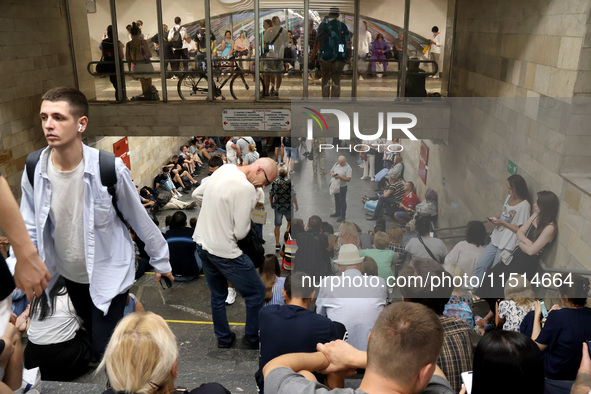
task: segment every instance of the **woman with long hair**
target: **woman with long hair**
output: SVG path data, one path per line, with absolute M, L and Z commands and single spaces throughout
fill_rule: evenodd
M 517 233 L 520 227 L 527 221 L 530 216 L 531 207 L 529 201 L 529 192 L 525 180 L 519 174 L 514 174 L 507 178 L 506 185 L 508 194 L 503 205 L 502 212 L 499 217 L 490 217 L 488 219 L 495 227 L 491 235 L 491 240 L 477 262 L 476 271 L 477 278 L 481 279 L 490 268 L 496 266 L 500 260 L 502 250 L 512 251 L 518 244 Z
M 265 305 L 282 305 L 286 303 L 282 295 L 282 291 L 284 286 L 285 278 L 281 276 L 281 271 L 278 259 L 275 254 L 267 254 L 262 266 L 258 270 L 262 280 L 265 285 L 266 292 L 265 293 Z
M 92 353 L 87 333 L 82 328 L 75 309 L 67 293 L 64 277 L 59 277 L 54 286 L 49 292 L 49 298 L 45 291 L 31 303 L 30 312 L 30 324 L 28 328 L 28 342 L 24 352 L 24 364 L 27 369 L 39 367 L 43 380 L 71 381 L 85 373 L 92 358 Z
M 152 54 L 146 39 L 140 39 L 141 31 L 134 21 L 130 30 L 132 38 L 126 45 L 126 60 L 131 63 L 131 71 L 141 75 L 137 78 L 140 80 L 142 92 L 145 99 L 151 100 L 156 98 L 152 92 L 152 78 L 148 73 L 155 71 L 150 61 Z
M 527 279 L 531 282 L 533 277 L 539 270 L 539 260 L 544 251 L 546 246 L 554 240 L 557 230 L 557 219 L 559 204 L 558 197 L 551 191 L 539 191 L 534 206 L 534 214 L 517 230 L 518 245 L 506 260 L 498 264 L 492 269 L 490 277 L 486 276 L 480 289 L 479 295 L 486 297 L 492 312 L 495 308 L 496 300 L 504 297 L 504 285 L 503 281 L 509 279 L 512 274 L 519 276 L 525 274 Z
M 135 312 L 123 318 L 116 327 L 106 349 L 104 357 L 96 372 L 105 371 L 111 388 L 102 394 L 128 393 L 145 394 L 170 394 L 175 392 L 174 380 L 178 375 L 178 359 L 179 353 L 175 337 L 163 318 L 151 312 Z M 218 383 L 207 383 L 189 392 L 192 394 L 227 394 L 231 393 Z

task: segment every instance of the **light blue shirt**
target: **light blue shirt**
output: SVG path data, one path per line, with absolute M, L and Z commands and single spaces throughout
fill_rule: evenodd
M 90 295 L 95 306 L 106 314 L 114 297 L 128 290 L 134 282 L 135 270 L 135 256 L 133 243 L 126 227 L 117 216 L 107 189 L 101 182 L 99 167 L 99 150 L 83 145 L 84 169 L 84 243 L 86 259 L 86 268 L 90 282 Z M 45 149 L 41 155 L 34 174 L 35 193 L 28 179 L 27 172 L 24 170 L 21 182 L 22 196 L 20 209 L 28 231 L 52 277 L 49 290 L 58 277 L 59 269 L 56 265 L 56 254 L 53 238 L 54 227 L 49 219 L 52 186 L 47 173 L 48 167 L 49 149 Z M 171 272 L 167 243 L 159 230 L 149 217 L 137 196 L 137 191 L 131 179 L 130 172 L 121 159 L 117 158 L 115 163 L 118 182 L 116 186 L 117 205 L 123 216 L 146 245 L 145 250 L 151 256 L 150 263 L 157 273 Z M 16 261 L 11 256 L 10 266 L 14 267 Z

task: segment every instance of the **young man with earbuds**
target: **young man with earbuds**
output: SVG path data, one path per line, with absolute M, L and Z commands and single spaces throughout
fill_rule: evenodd
M 74 88 L 58 87 L 50 90 L 43 96 L 40 112 L 41 123 L 48 146 L 43 150 L 35 167 L 32 185 L 27 173 L 23 170 L 21 210 L 27 229 L 50 273 L 53 280 L 62 275 L 66 280 L 67 291 L 90 336 L 94 357 L 101 356 L 118 321 L 122 318 L 128 292 L 134 281 L 135 267 L 134 247 L 126 225 L 118 216 L 111 196 L 101 181 L 98 150 L 82 144 L 82 134 L 88 126 L 88 103 L 84 94 Z M 146 245 L 146 251 L 151 256 L 150 263 L 155 269 L 157 282 L 163 275 L 173 281 L 167 244 L 158 228 L 151 220 L 139 200 L 128 169 L 120 159 L 115 159 L 116 186 L 116 205 L 124 218 Z

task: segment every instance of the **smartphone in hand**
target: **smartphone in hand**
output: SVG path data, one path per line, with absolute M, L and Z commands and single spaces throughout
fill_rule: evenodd
M 469 372 L 462 372 L 461 374 L 461 378 L 463 383 L 466 388 L 466 392 L 467 394 L 471 394 L 472 386 L 473 372 L 471 371 L 467 371 Z
M 545 304 L 544 300 L 540 300 L 541 312 L 544 319 L 547 318 L 548 314 L 548 311 Z

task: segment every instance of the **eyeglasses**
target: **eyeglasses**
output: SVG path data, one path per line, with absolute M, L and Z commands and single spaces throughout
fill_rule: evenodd
M 271 185 L 269 184 L 272 182 L 270 182 L 264 169 L 261 166 L 261 170 L 262 170 L 265 177 L 266 181 L 267 182 L 265 186 Z

